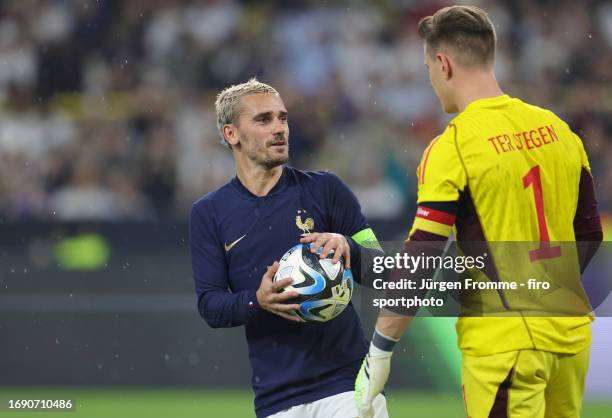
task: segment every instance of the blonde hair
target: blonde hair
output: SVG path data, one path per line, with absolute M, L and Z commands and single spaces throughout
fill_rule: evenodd
M 279 94 L 274 88 L 267 84 L 260 82 L 253 76 L 249 81 L 228 87 L 222 90 L 217 96 L 215 103 L 217 128 L 221 139 L 221 143 L 225 146 L 231 148 L 224 135 L 223 129 L 226 124 L 237 124 L 239 115 L 241 110 L 240 107 L 241 97 L 252 94 Z

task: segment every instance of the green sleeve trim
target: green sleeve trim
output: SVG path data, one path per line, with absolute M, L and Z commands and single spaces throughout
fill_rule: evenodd
M 370 227 L 362 230 L 351 236 L 352 239 L 359 245 L 365 248 L 380 250 L 383 251 L 375 235 L 374 231 Z

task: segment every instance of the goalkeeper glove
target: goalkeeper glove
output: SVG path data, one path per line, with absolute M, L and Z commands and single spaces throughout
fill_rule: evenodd
M 355 382 L 355 399 L 360 418 L 370 418 L 374 417 L 373 401 L 383 390 L 389 375 L 393 347 L 398 340 L 384 335 L 375 330 L 374 335 L 369 350 L 362 364 Z

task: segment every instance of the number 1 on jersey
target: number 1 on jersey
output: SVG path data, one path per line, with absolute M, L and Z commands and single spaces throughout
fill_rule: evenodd
M 522 178 L 524 188 L 528 188 L 532 184 L 534 194 L 540 238 L 540 248 L 529 251 L 530 260 L 533 262 L 537 260 L 553 258 L 559 257 L 561 254 L 561 250 L 560 246 L 550 247 L 550 240 L 545 218 L 542 185 L 539 166 L 535 166 Z

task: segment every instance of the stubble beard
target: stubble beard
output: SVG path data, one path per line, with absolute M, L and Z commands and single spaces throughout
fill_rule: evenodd
M 251 152 L 247 153 L 248 158 L 253 162 L 264 169 L 269 170 L 281 165 L 288 163 L 289 148 L 289 144 L 287 140 L 285 140 L 287 151 L 285 155 L 277 157 L 275 157 L 268 155 L 268 150 L 273 146 L 267 143 L 261 148 L 254 150 Z
M 287 151 L 287 155 L 282 156 L 274 158 L 275 157 L 264 157 L 266 158 L 260 160 L 256 159 L 252 160 L 256 163 L 264 168 L 268 170 L 272 169 L 276 167 L 284 164 L 288 162 L 288 153 Z

